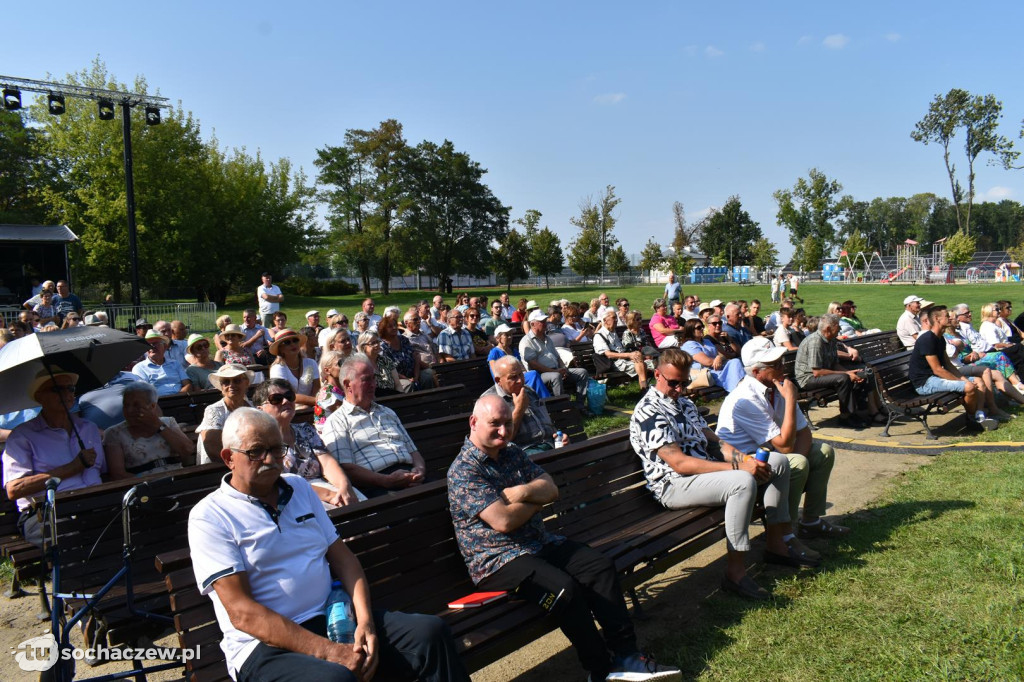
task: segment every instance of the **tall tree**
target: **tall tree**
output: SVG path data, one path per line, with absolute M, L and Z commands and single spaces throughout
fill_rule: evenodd
M 851 260 L 859 253 L 863 253 L 867 254 L 870 248 L 868 241 L 861 234 L 859 230 L 855 229 L 851 235 L 845 241 L 842 248 L 847 254 Z
M 792 262 L 795 266 L 805 271 L 814 271 L 819 269 L 821 262 L 825 256 L 824 248 L 819 240 L 812 235 L 808 235 L 801 242 L 794 251 Z
M 950 183 L 952 198 L 956 213 L 958 230 L 970 235 L 970 222 L 975 193 L 975 161 L 982 152 L 990 152 L 1002 166 L 1010 168 L 1018 156 L 1018 152 L 1014 151 L 1012 142 L 997 132 L 999 120 L 1002 116 L 1002 103 L 991 94 L 974 96 L 962 89 L 954 88 L 944 95 L 936 95 L 929 107 L 928 113 L 916 123 L 911 138 L 925 144 L 936 143 L 942 145 L 944 161 Z M 956 174 L 956 164 L 951 161 L 950 147 L 954 138 L 961 130 L 964 134 L 964 152 L 968 167 L 966 193 Z
M 649 282 L 654 270 L 661 270 L 665 263 L 665 259 L 661 247 L 652 236 L 645 245 L 641 253 L 640 269 L 648 272 Z
M 779 189 L 773 195 L 778 205 L 777 220 L 790 231 L 790 241 L 794 246 L 798 245 L 808 236 L 814 236 L 828 253 L 837 243 L 837 233 L 834 222 L 852 199 L 839 196 L 843 186 L 837 181 L 828 179 L 824 173 L 813 167 L 809 172 L 808 178 L 798 178 L 792 189 Z
M 343 147 L 327 146 L 317 151 L 317 159 L 313 162 L 319 170 L 320 197 L 328 207 L 328 220 L 332 233 L 332 241 L 342 259 L 358 271 L 363 283 L 364 294 L 369 295 L 371 274 L 379 275 L 384 295 L 389 292 L 390 277 L 401 262 L 406 246 L 402 231 L 402 217 L 407 200 L 408 185 L 406 168 L 410 159 L 410 150 L 403 136 L 401 123 L 390 118 L 371 130 L 350 129 L 345 134 Z
M 440 146 L 425 140 L 414 148 L 410 164 L 410 191 L 408 203 L 407 223 L 411 240 L 410 252 L 416 254 L 416 264 L 425 266 L 438 279 L 440 288 L 450 275 L 457 273 L 483 276 L 490 273 L 492 244 L 503 239 L 508 229 L 509 208 L 501 204 L 482 180 L 487 171 L 465 153 L 456 151 L 452 142 L 446 140 Z
M 684 206 L 681 202 L 677 201 L 673 203 L 673 214 L 674 234 L 671 246 L 676 250 L 677 254 L 687 248 L 695 245 L 700 242 L 702 230 L 704 223 L 703 219 L 695 223 L 687 224 Z
M 494 270 L 499 280 L 506 282 L 507 291 L 511 291 L 511 285 L 514 280 L 526 278 L 529 274 L 528 262 L 530 255 L 529 244 L 526 237 L 515 229 L 510 229 L 493 254 Z
M 550 276 L 559 274 L 564 268 L 564 257 L 559 237 L 547 227 L 544 228 L 536 232 L 530 240 L 530 265 L 534 274 L 544 276 L 546 288 L 550 288 Z
M 709 214 L 706 226 L 702 234 L 700 246 L 702 251 L 716 263 L 727 264 L 749 264 L 753 262 L 755 242 L 763 237 L 760 227 L 742 207 L 739 197 L 734 195 L 728 199 L 721 209 L 715 209 Z
M 773 242 L 762 236 L 754 242 L 752 246 L 753 257 L 749 264 L 761 270 L 765 270 L 773 268 L 777 265 L 779 256 L 777 247 Z
M 522 217 L 513 222 L 523 226 L 527 240 L 531 240 L 538 231 L 540 221 L 542 214 L 539 210 L 533 209 L 528 209 Z
M 596 257 L 598 265 L 596 272 L 588 274 L 603 274 L 606 268 L 607 257 L 611 250 L 618 242 L 613 233 L 617 219 L 613 212 L 621 201 L 615 194 L 615 187 L 608 184 L 599 202 L 595 203 L 590 196 L 580 202 L 580 215 L 570 218 L 570 222 L 582 231 L 580 237 L 573 242 L 577 245 L 570 257 L 570 267 L 577 270 L 572 264 L 574 255 L 589 263 L 590 258 Z M 576 249 L 585 247 L 594 249 L 594 255 L 575 254 Z M 583 236 L 589 230 L 595 232 L 596 236 L 591 235 Z
M 599 275 L 602 269 L 601 250 L 601 237 L 596 225 L 589 225 L 582 228 L 577 236 L 569 244 L 568 264 L 571 269 L 582 277 L 585 283 L 589 276 Z
M 608 271 L 617 275 L 628 274 L 631 270 L 631 264 L 627 255 L 621 245 L 618 245 L 612 249 L 608 255 L 607 266 Z
M 974 237 L 961 231 L 960 230 L 946 239 L 944 253 L 946 262 L 951 265 L 956 266 L 961 266 L 970 262 L 976 250 L 976 241 Z
M 3 152 L 0 156 L 0 223 L 41 224 L 46 221 L 46 208 L 41 202 L 40 191 L 41 185 L 54 182 L 55 178 L 51 168 L 44 161 L 39 142 L 37 129 L 26 125 L 25 117 L 28 112 L 0 110 L 0 148 Z

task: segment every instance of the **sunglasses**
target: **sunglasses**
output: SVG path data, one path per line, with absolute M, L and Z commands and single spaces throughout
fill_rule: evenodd
M 192 345 L 193 350 L 206 350 L 210 348 L 209 342 L 199 342 Z
M 283 458 L 287 452 L 287 447 L 283 445 L 279 445 L 268 448 L 255 448 L 247 450 L 236 448 L 229 448 L 233 451 L 244 454 L 251 462 L 259 462 L 264 460 L 269 453 L 273 459 L 279 460 Z
M 54 392 L 60 394 L 62 393 L 75 394 L 76 390 L 76 385 L 55 385 L 50 389 Z
M 722 326 L 722 322 L 720 321 L 716 322 L 708 322 L 707 325 L 712 326 Z
M 669 388 L 673 389 L 677 389 L 685 385 L 689 382 L 679 379 L 664 379 Z
M 281 345 L 294 345 L 300 343 L 300 339 L 294 337 L 290 337 L 281 341 Z
M 295 391 L 290 390 L 284 393 L 280 393 L 270 394 L 267 398 L 266 402 L 276 406 L 280 405 L 286 401 L 294 402 L 296 397 Z

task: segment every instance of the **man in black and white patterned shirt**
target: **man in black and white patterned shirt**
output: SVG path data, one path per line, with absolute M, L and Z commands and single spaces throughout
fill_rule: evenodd
M 767 545 L 765 561 L 796 567 L 818 565 L 818 560 L 806 554 L 792 552 L 782 538 L 791 526 L 788 508 L 789 464 L 784 454 L 770 453 L 768 462 L 759 462 L 749 453 L 742 453 L 719 439 L 709 428 L 691 401 L 680 395 L 688 384 L 692 357 L 683 350 L 669 349 L 662 352 L 655 374 L 656 384 L 637 404 L 630 425 L 630 442 L 642 461 L 649 488 L 661 504 L 670 509 L 724 505 L 728 550 L 726 574 L 722 581 L 722 588 L 749 599 L 767 599 L 770 595 L 746 574 L 745 554 L 750 548 L 748 526 L 760 485 L 764 488 Z

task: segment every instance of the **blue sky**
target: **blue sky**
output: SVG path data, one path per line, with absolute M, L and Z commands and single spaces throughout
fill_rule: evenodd
M 776 226 L 773 191 L 791 185 L 811 167 L 820 168 L 857 199 L 949 191 L 939 148 L 913 142 L 908 135 L 934 96 L 956 86 L 977 94 L 994 93 L 1004 104 L 1003 134 L 1017 140 L 1024 111 L 1022 18 L 1024 3 L 996 1 L 972 8 L 962 2 L 750 3 L 637 2 L 399 3 L 294 2 L 67 3 L 7 3 L 0 74 L 54 80 L 86 68 L 97 54 L 120 81 L 131 83 L 137 75 L 194 114 L 221 145 L 261 151 L 265 158 L 287 157 L 313 177 L 316 148 L 341 142 L 345 129 L 373 127 L 386 118 L 399 119 L 410 142 L 450 140 L 490 172 L 484 178 L 516 218 L 534 207 L 566 243 L 575 231 L 569 223 L 581 200 L 613 184 L 621 201 L 616 234 L 632 253 L 649 237 L 671 241 L 673 201 L 682 201 L 692 219 L 735 194 L 785 256 L 790 250 L 787 233 Z M 1024 200 L 1024 172 L 979 165 L 976 186 L 983 198 Z

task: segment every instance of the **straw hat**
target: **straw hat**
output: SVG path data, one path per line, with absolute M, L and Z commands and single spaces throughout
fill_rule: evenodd
M 237 324 L 229 324 L 225 326 L 224 330 L 220 332 L 221 337 L 230 336 L 240 336 L 244 337 L 245 334 L 241 327 Z
M 285 329 L 278 333 L 274 340 L 269 347 L 269 352 L 273 355 L 277 356 L 282 343 L 290 339 L 297 339 L 300 343 L 301 347 L 303 339 L 296 331 L 289 329 Z
M 45 368 L 40 369 L 28 386 L 27 393 L 28 397 L 34 401 L 38 402 L 36 399 L 36 395 L 44 384 L 59 376 L 69 376 L 73 378 L 74 382 L 78 382 L 79 374 L 64 370 L 58 366 L 54 366 L 49 369 Z
M 251 385 L 254 378 L 253 372 L 249 371 L 242 365 L 233 363 L 229 363 L 223 365 L 214 372 L 209 375 L 209 381 L 213 387 L 219 389 L 221 379 L 228 379 L 244 375 Z

